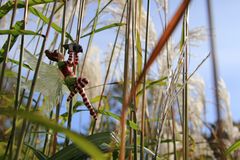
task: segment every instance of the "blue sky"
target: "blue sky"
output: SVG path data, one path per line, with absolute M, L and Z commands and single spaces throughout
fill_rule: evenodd
M 214 22 L 216 37 L 216 49 L 218 56 L 218 61 L 219 73 L 220 77 L 224 80 L 229 91 L 231 100 L 231 108 L 234 120 L 239 121 L 240 119 L 239 112 L 240 114 L 239 100 L 240 102 L 240 75 L 237 73 L 240 69 L 240 55 L 239 53 L 240 49 L 240 45 L 238 44 L 238 40 L 240 36 L 239 27 L 240 29 L 240 21 L 236 20 L 239 15 L 240 7 L 240 0 L 223 1 L 225 0 L 212 0 L 213 8 Z M 193 25 L 202 25 L 206 26 L 207 19 L 205 15 L 206 11 L 206 2 L 202 0 L 196 0 L 192 1 L 190 15 L 192 14 L 192 17 L 190 17 L 190 25 L 192 20 Z M 203 76 L 207 83 L 211 83 L 211 64 L 206 63 L 199 73 Z M 211 92 L 212 84 L 207 84 L 206 92 Z M 202 48 L 199 48 L 199 52 L 201 52 Z

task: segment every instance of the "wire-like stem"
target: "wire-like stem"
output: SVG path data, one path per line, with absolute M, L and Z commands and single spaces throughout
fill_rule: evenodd
M 184 85 L 182 94 L 183 96 L 183 117 L 182 115 L 183 119 L 183 159 L 186 160 L 188 159 L 188 86 L 187 82 L 188 76 L 188 46 L 186 43 L 185 47 L 185 51 L 183 53 L 183 58 L 184 62 L 183 67 L 183 83 Z M 188 38 L 188 9 L 187 9 L 184 16 L 183 23 L 183 39 L 187 44 Z
M 32 100 L 35 87 L 38 75 L 39 70 L 40 68 L 43 55 L 47 39 L 50 31 L 51 25 L 53 18 L 54 12 L 56 5 L 57 1 L 55 1 L 53 5 L 53 7 L 52 11 L 46 32 L 42 46 L 38 60 L 36 68 L 33 79 L 32 84 L 30 90 L 29 96 L 26 108 L 26 111 L 29 111 L 30 109 L 31 103 L 32 105 Z M 17 144 L 17 149 L 15 157 L 16 160 L 18 160 L 21 152 L 24 139 L 26 131 L 27 123 L 27 122 L 24 118 L 23 122 L 19 137 L 18 146 Z
M 146 95 L 145 97 L 146 91 L 146 73 L 143 78 L 143 92 L 142 99 L 141 122 L 141 127 L 140 144 L 140 159 L 143 160 L 144 158 L 144 138 L 145 132 L 144 134 L 145 130 L 145 112 L 146 108 L 145 110 L 146 104 Z M 149 25 L 150 8 L 150 0 L 148 0 L 147 3 L 147 11 L 146 28 L 145 42 L 145 46 L 144 63 L 144 67 L 146 66 L 147 60 L 148 45 L 148 41 Z

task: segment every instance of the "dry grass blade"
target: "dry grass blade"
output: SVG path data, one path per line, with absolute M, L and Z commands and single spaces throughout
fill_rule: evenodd
M 190 0 L 184 0 L 176 12 L 174 16 L 169 23 L 165 31 L 162 35 L 156 46 L 153 51 L 150 57 L 138 79 L 135 85 L 131 90 L 129 96 L 125 99 L 124 99 L 122 111 L 121 116 L 121 144 L 125 144 L 125 130 L 126 114 L 129 102 L 133 95 L 135 95 L 136 90 L 144 76 L 157 57 L 161 52 L 160 52 L 176 27 L 185 11 L 187 9 L 188 5 L 190 2 Z M 124 147 L 121 148 L 120 153 L 121 153 L 125 152 L 125 145 L 123 145 Z M 123 155 L 122 158 L 124 157 Z

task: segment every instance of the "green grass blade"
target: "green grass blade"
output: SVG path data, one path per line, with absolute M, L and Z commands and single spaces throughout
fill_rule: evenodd
M 64 159 L 65 160 L 82 159 L 87 156 L 86 155 L 78 149 L 75 144 L 70 144 L 70 145 L 64 148 L 55 154 L 50 158 L 47 160 L 60 160 Z M 102 132 L 104 133 L 99 133 L 92 135 L 91 135 L 85 138 L 100 148 L 104 152 L 105 149 L 104 144 L 109 144 L 112 142 L 116 143 L 117 141 L 114 134 L 110 132 Z
M 48 18 L 39 11 L 36 9 L 32 7 L 29 7 L 29 11 L 33 14 L 38 17 L 47 24 L 48 22 L 49 24 L 49 18 Z M 62 32 L 62 28 L 60 27 L 56 24 L 52 22 L 51 25 L 52 28 L 56 31 L 61 34 Z M 70 39 L 72 42 L 74 41 L 70 34 L 66 32 L 66 37 Z
M 93 33 L 97 33 L 102 31 L 116 27 L 122 26 L 126 24 L 124 23 L 112 23 L 114 24 L 107 25 L 103 27 L 97 29 L 86 34 L 80 37 L 83 38 L 84 38 L 84 37 L 92 35 Z
M 0 7 L 0 19 L 6 15 L 12 8 L 13 10 L 14 5 L 14 1 L 12 0 L 5 3 L 5 4 Z M 33 5 L 43 4 L 47 3 L 54 2 L 54 0 L 29 0 L 29 6 L 35 6 Z M 23 1 L 19 1 L 17 7 L 20 8 L 24 8 L 25 4 L 24 6 L 25 2 Z
M 240 140 L 237 141 L 228 148 L 224 153 L 226 155 L 228 155 L 236 150 L 240 148 Z
M 19 65 L 19 61 L 9 58 L 8 57 L 8 61 L 14 64 Z M 23 64 L 23 68 L 24 67 L 27 69 L 32 70 L 31 66 L 30 66 L 27 64 Z M 4 59 L 2 55 L 0 55 L 0 65 L 2 63 Z
M 27 144 L 24 144 L 31 149 L 35 155 L 39 160 L 46 160 L 49 158 L 45 155 L 43 155 L 45 154 L 40 151 L 36 149 L 32 146 Z
M 15 35 L 38 35 L 43 36 L 43 35 L 30 30 L 20 30 L 12 29 L 10 30 L 0 30 L 0 35 L 6 35 L 10 34 Z
M 106 116 L 111 117 L 115 119 L 120 121 L 120 116 L 109 111 L 103 110 L 99 110 L 99 112 L 97 112 Z M 128 122 L 126 122 L 128 126 L 135 130 L 138 130 L 139 128 L 137 124 L 132 121 L 128 120 L 126 121 Z
M 94 145 L 85 138 L 82 136 L 57 124 L 55 122 L 51 121 L 47 118 L 39 114 L 33 112 L 21 111 L 17 111 L 17 112 L 11 109 L 1 108 L 0 110 L 0 114 L 11 116 L 17 116 L 25 119 L 32 122 L 37 123 L 43 126 L 51 129 L 55 131 L 56 132 L 64 133 L 80 150 L 86 153 L 95 159 L 104 159 L 104 157 L 101 151 Z
M 9 58 L 8 57 L 9 62 L 13 63 L 14 64 L 19 65 L 19 61 Z M 23 68 L 24 67 L 27 69 L 32 70 L 31 66 L 27 64 L 23 64 Z M 1 60 L 0 62 L 1 64 Z

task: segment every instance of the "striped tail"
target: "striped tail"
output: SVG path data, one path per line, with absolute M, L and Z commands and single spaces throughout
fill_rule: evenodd
M 78 54 L 76 52 L 74 55 L 74 65 L 78 65 Z
M 90 115 L 93 116 L 94 119 L 97 120 L 97 116 L 95 111 L 90 102 L 89 101 L 89 100 L 84 90 L 84 89 L 79 87 L 79 93 L 82 97 L 83 102 L 90 112 Z
M 67 64 L 72 65 L 73 63 L 73 52 L 71 51 L 67 52 L 69 53 L 69 58 L 68 56 Z
M 82 87 L 78 85 L 73 92 L 72 90 L 67 100 L 68 101 L 70 101 L 74 95 L 78 92 L 82 97 L 83 102 L 90 112 L 90 115 L 93 116 L 94 119 L 97 120 L 97 116 L 95 111 L 90 102 L 89 101 L 89 100 L 85 92 L 84 88 L 82 88 Z

